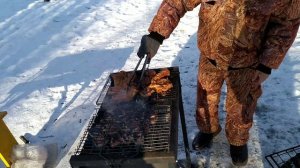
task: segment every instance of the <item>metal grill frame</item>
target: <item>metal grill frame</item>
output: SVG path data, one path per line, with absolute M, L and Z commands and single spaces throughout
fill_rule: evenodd
M 292 147 L 275 153 L 265 156 L 266 159 L 272 168 L 278 168 L 283 167 L 285 163 L 286 163 L 292 158 L 296 155 L 300 153 L 300 145 L 299 145 Z
M 162 96 L 154 94 L 151 98 L 155 102 L 157 107 L 166 107 L 170 109 L 171 120 L 169 127 L 169 136 L 167 140 L 169 144 L 162 147 L 164 148 L 159 148 L 155 142 L 151 142 L 151 140 L 147 141 L 146 137 L 144 143 L 146 148 L 142 147 L 140 153 L 142 158 L 133 156 L 127 163 L 126 160 L 130 158 L 125 158 L 117 160 L 107 160 L 100 155 L 96 152 L 92 153 L 95 155 L 84 155 L 83 151 L 85 142 L 89 135 L 89 130 L 93 125 L 98 114 L 95 113 L 90 121 L 88 126 L 84 133 L 79 145 L 76 150 L 75 155 L 72 156 L 70 162 L 72 167 L 76 167 L 76 165 L 86 165 L 89 167 L 93 167 L 90 165 L 95 165 L 103 167 L 121 167 L 126 167 L 126 165 L 131 165 L 132 163 L 146 165 L 145 161 L 145 160 L 149 159 L 147 162 L 152 161 L 158 163 L 162 163 L 171 165 L 176 164 L 177 156 L 178 134 L 178 120 L 179 104 L 181 100 L 181 93 L 179 71 L 178 67 L 172 67 L 168 68 L 171 73 L 170 78 L 169 78 L 174 86 L 171 90 L 166 96 Z M 108 79 L 96 103 L 97 107 L 96 112 L 100 109 L 108 89 L 110 87 L 111 81 Z M 150 128 L 150 130 L 160 126 L 157 124 Z M 148 137 L 151 137 L 150 133 Z M 77 164 L 71 164 L 76 162 Z M 161 70 L 159 69 L 153 69 L 156 70 Z

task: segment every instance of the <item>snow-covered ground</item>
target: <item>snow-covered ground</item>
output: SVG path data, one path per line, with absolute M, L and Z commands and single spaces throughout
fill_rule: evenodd
M 0 111 L 8 111 L 8 115 L 3 119 L 19 142 L 23 143 L 18 137 L 24 134 L 33 143 L 47 144 L 52 143 L 57 143 L 59 153 L 56 165 L 57 168 L 70 168 L 69 160 L 76 148 L 80 137 L 94 111 L 96 99 L 107 77 L 110 73 L 122 70 L 133 70 L 138 60 L 136 54 L 141 36 L 147 33 L 147 29 L 162 0 L 102 0 L 98 1 L 90 0 L 56 0 L 46 4 L 41 0 L 36 1 L 0 0 Z M 263 156 L 300 144 L 300 65 L 300 32 L 279 70 L 274 70 L 271 76 L 264 85 L 264 93 L 259 102 L 249 142 L 249 161 L 247 167 L 270 167 Z M 165 40 L 157 55 L 150 64 L 151 68 L 179 66 L 182 83 L 184 106 L 190 143 L 198 130 L 194 119 L 197 69 L 199 54 L 196 45 L 196 36 L 199 7 L 186 14 L 169 39 Z M 221 134 L 217 136 L 211 149 L 198 152 L 192 151 L 192 161 L 202 167 L 232 167 L 229 152 L 229 148 L 223 128 Z M 220 110 L 221 121 L 224 126 L 225 113 L 223 104 L 226 91 L 224 87 Z M 179 158 L 185 158 L 181 133 L 179 136 Z

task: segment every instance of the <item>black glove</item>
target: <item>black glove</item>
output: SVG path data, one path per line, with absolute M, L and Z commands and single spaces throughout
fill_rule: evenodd
M 258 64 L 257 68 L 256 66 L 256 70 L 257 70 L 266 74 L 270 75 L 272 70 L 272 69 L 260 63 L 261 64 Z
M 149 54 L 150 58 L 153 58 L 157 52 L 164 39 L 164 37 L 159 34 L 155 32 L 152 32 L 148 35 L 144 35 L 141 40 L 141 43 L 139 49 L 137 53 L 138 57 L 141 58 L 148 54 Z
M 268 78 L 271 73 L 272 69 L 262 64 L 259 64 L 256 68 L 258 77 L 257 81 L 258 79 L 259 84 L 261 84 Z

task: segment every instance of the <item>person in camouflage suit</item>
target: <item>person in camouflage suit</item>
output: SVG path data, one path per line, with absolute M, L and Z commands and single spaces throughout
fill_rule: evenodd
M 232 160 L 235 165 L 246 165 L 248 158 L 247 142 L 249 138 L 249 131 L 253 122 L 253 116 L 258 98 L 262 95 L 261 84 L 271 74 L 271 70 L 278 68 L 292 44 L 297 34 L 300 21 L 300 0 L 185 0 L 163 0 L 148 30 L 151 34 L 143 36 L 137 55 L 142 58 L 146 53 L 152 58 L 156 53 L 163 40 L 168 38 L 186 12 L 192 10 L 200 4 L 198 36 L 198 47 L 201 53 L 199 64 L 197 98 L 196 121 L 200 131 L 196 136 L 192 145 L 194 149 L 199 150 L 205 147 L 209 147 L 214 136 L 218 134 L 221 130 L 218 115 L 218 105 L 220 100 L 221 88 L 225 81 L 227 87 L 226 106 L 227 115 L 225 129 L 227 138 L 230 145 L 230 152 Z

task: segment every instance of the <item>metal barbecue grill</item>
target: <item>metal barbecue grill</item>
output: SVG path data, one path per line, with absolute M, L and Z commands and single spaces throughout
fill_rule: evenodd
M 186 153 L 187 161 L 187 167 L 190 167 L 190 158 L 183 108 L 182 104 L 181 89 L 179 70 L 177 67 L 169 67 L 170 74 L 169 78 L 174 87 L 168 91 L 164 96 L 158 94 L 154 94 L 147 100 L 140 100 L 133 102 L 133 108 L 126 105 L 116 109 L 123 109 L 127 115 L 136 114 L 140 114 L 124 120 L 123 111 L 119 112 L 121 116 L 113 119 L 109 116 L 109 112 L 105 107 L 105 103 L 107 98 L 106 94 L 108 90 L 113 84 L 112 77 L 107 81 L 96 103 L 97 109 L 82 137 L 74 155 L 70 158 L 70 163 L 73 168 L 93 168 L 98 167 L 109 168 L 113 168 L 117 167 L 122 168 L 136 167 L 171 168 L 176 167 L 178 138 L 178 113 L 180 113 L 181 122 Z M 122 131 L 121 134 L 131 134 L 126 136 L 116 134 L 110 135 L 112 130 L 116 130 L 111 127 L 117 127 Z M 121 139 L 123 143 L 118 143 L 112 147 L 114 136 L 120 136 L 115 139 Z M 128 129 L 126 125 L 133 122 L 137 123 L 135 129 L 132 128 Z M 154 120 L 149 117 L 152 115 L 156 116 Z M 162 69 L 155 69 L 156 72 Z M 137 71 L 138 74 L 142 72 Z
M 300 168 L 300 145 L 293 147 L 268 155 L 265 157 L 272 168 Z

